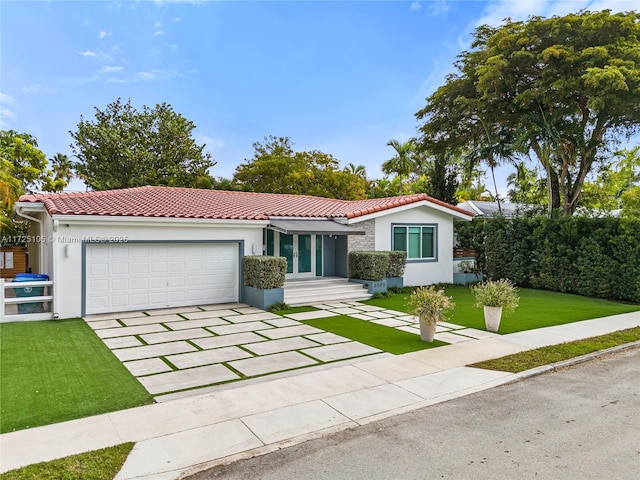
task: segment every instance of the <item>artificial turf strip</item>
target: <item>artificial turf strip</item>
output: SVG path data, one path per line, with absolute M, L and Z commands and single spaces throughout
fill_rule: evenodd
M 121 469 L 134 444 L 133 442 L 71 456 L 56 460 L 31 465 L 0 474 L 0 480 L 40 480 L 44 479 L 57 480 L 112 480 Z
M 520 303 L 517 309 L 511 314 L 507 316 L 503 315 L 498 333 L 505 334 L 590 319 L 631 312 L 640 310 L 640 305 L 617 302 L 549 291 L 519 288 Z M 485 330 L 483 309 L 474 307 L 474 298 L 469 287 L 462 286 L 446 287 L 446 294 L 452 297 L 456 305 L 455 309 L 449 314 L 448 322 L 476 329 Z M 411 312 L 407 302 L 411 294 L 396 294 L 391 297 L 364 301 L 364 303 L 402 312 Z
M 276 310 L 272 312 L 282 316 L 290 314 L 300 313 L 307 312 L 316 311 L 321 310 L 315 307 L 309 306 L 300 306 L 296 307 L 292 307 L 282 310 Z
M 342 315 L 332 317 L 302 321 L 304 323 L 315 327 L 385 351 L 394 354 L 401 354 L 446 345 L 446 343 L 436 340 L 430 343 L 421 341 L 418 335 L 381 325 L 347 316 Z
M 103 343 L 83 320 L 79 319 L 50 321 L 10 323 L 0 324 L 0 433 L 55 423 L 138 406 L 153 403 L 152 397 Z
M 470 365 L 472 367 L 517 373 L 541 366 L 561 361 L 624 344 L 640 340 L 640 327 L 632 328 L 603 335 L 556 345 L 544 347 Z

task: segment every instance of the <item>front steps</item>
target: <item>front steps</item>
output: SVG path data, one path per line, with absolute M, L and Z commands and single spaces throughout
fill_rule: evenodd
M 286 281 L 284 287 L 284 302 L 291 306 L 309 305 L 319 303 L 365 300 L 372 297 L 360 283 L 348 282 L 347 278 L 335 277 L 326 277 L 306 280 Z

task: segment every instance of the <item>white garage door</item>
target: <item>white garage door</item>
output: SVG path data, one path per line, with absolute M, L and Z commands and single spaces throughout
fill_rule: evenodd
M 155 244 L 87 244 L 86 257 L 86 314 L 135 311 L 182 306 L 234 302 L 238 301 L 238 244 L 224 244 L 159 243 Z

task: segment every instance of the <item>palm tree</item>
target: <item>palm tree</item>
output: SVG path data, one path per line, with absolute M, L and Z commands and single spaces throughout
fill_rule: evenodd
M 66 184 L 74 175 L 72 162 L 69 159 L 67 155 L 58 153 L 48 160 L 52 167 L 53 172 L 55 176 L 54 177 L 55 180 L 64 180 Z
M 353 163 L 349 163 L 345 168 L 346 171 L 359 177 L 365 179 L 367 178 L 366 169 L 367 168 L 363 165 L 357 165 L 357 166 Z
M 513 152 L 511 146 L 511 142 L 506 131 L 498 126 L 489 126 L 481 117 L 476 116 L 482 128 L 484 138 L 482 139 L 482 143 L 477 147 L 468 155 L 468 159 L 473 164 L 479 164 L 484 161 L 490 168 L 499 213 L 502 214 L 500 199 L 495 176 L 495 168 L 499 165 L 502 160 L 512 161 L 513 157 Z
M 409 176 L 414 169 L 415 165 L 415 152 L 416 150 L 414 141 L 411 139 L 403 143 L 392 139 L 387 142 L 387 145 L 393 147 L 396 153 L 395 153 L 394 157 L 386 161 L 382 165 L 382 170 L 386 175 L 394 174 L 398 176 L 400 180 L 400 189 L 403 193 L 405 189 L 402 181 Z

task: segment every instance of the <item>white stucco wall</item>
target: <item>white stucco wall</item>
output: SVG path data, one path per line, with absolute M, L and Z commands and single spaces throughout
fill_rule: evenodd
M 244 255 L 262 254 L 262 230 L 267 222 L 255 221 L 240 221 L 236 222 L 211 220 L 130 218 L 102 217 L 76 217 L 54 216 L 51 225 L 57 220 L 57 228 L 52 228 L 51 239 L 48 250 L 51 254 L 52 260 L 49 274 L 54 282 L 54 312 L 61 318 L 82 316 L 83 250 L 83 240 L 91 239 L 141 241 L 202 241 L 227 240 L 231 242 L 244 241 Z
M 428 224 L 437 226 L 436 249 L 437 253 L 436 260 L 422 261 L 411 260 L 407 262 L 404 277 L 404 286 L 411 286 L 427 285 L 439 283 L 452 283 L 453 279 L 453 217 L 445 212 L 441 212 L 425 206 L 418 206 L 393 213 L 382 215 L 378 214 L 375 218 L 375 250 L 391 250 L 392 234 L 392 224 Z M 356 226 L 358 222 L 350 222 Z

